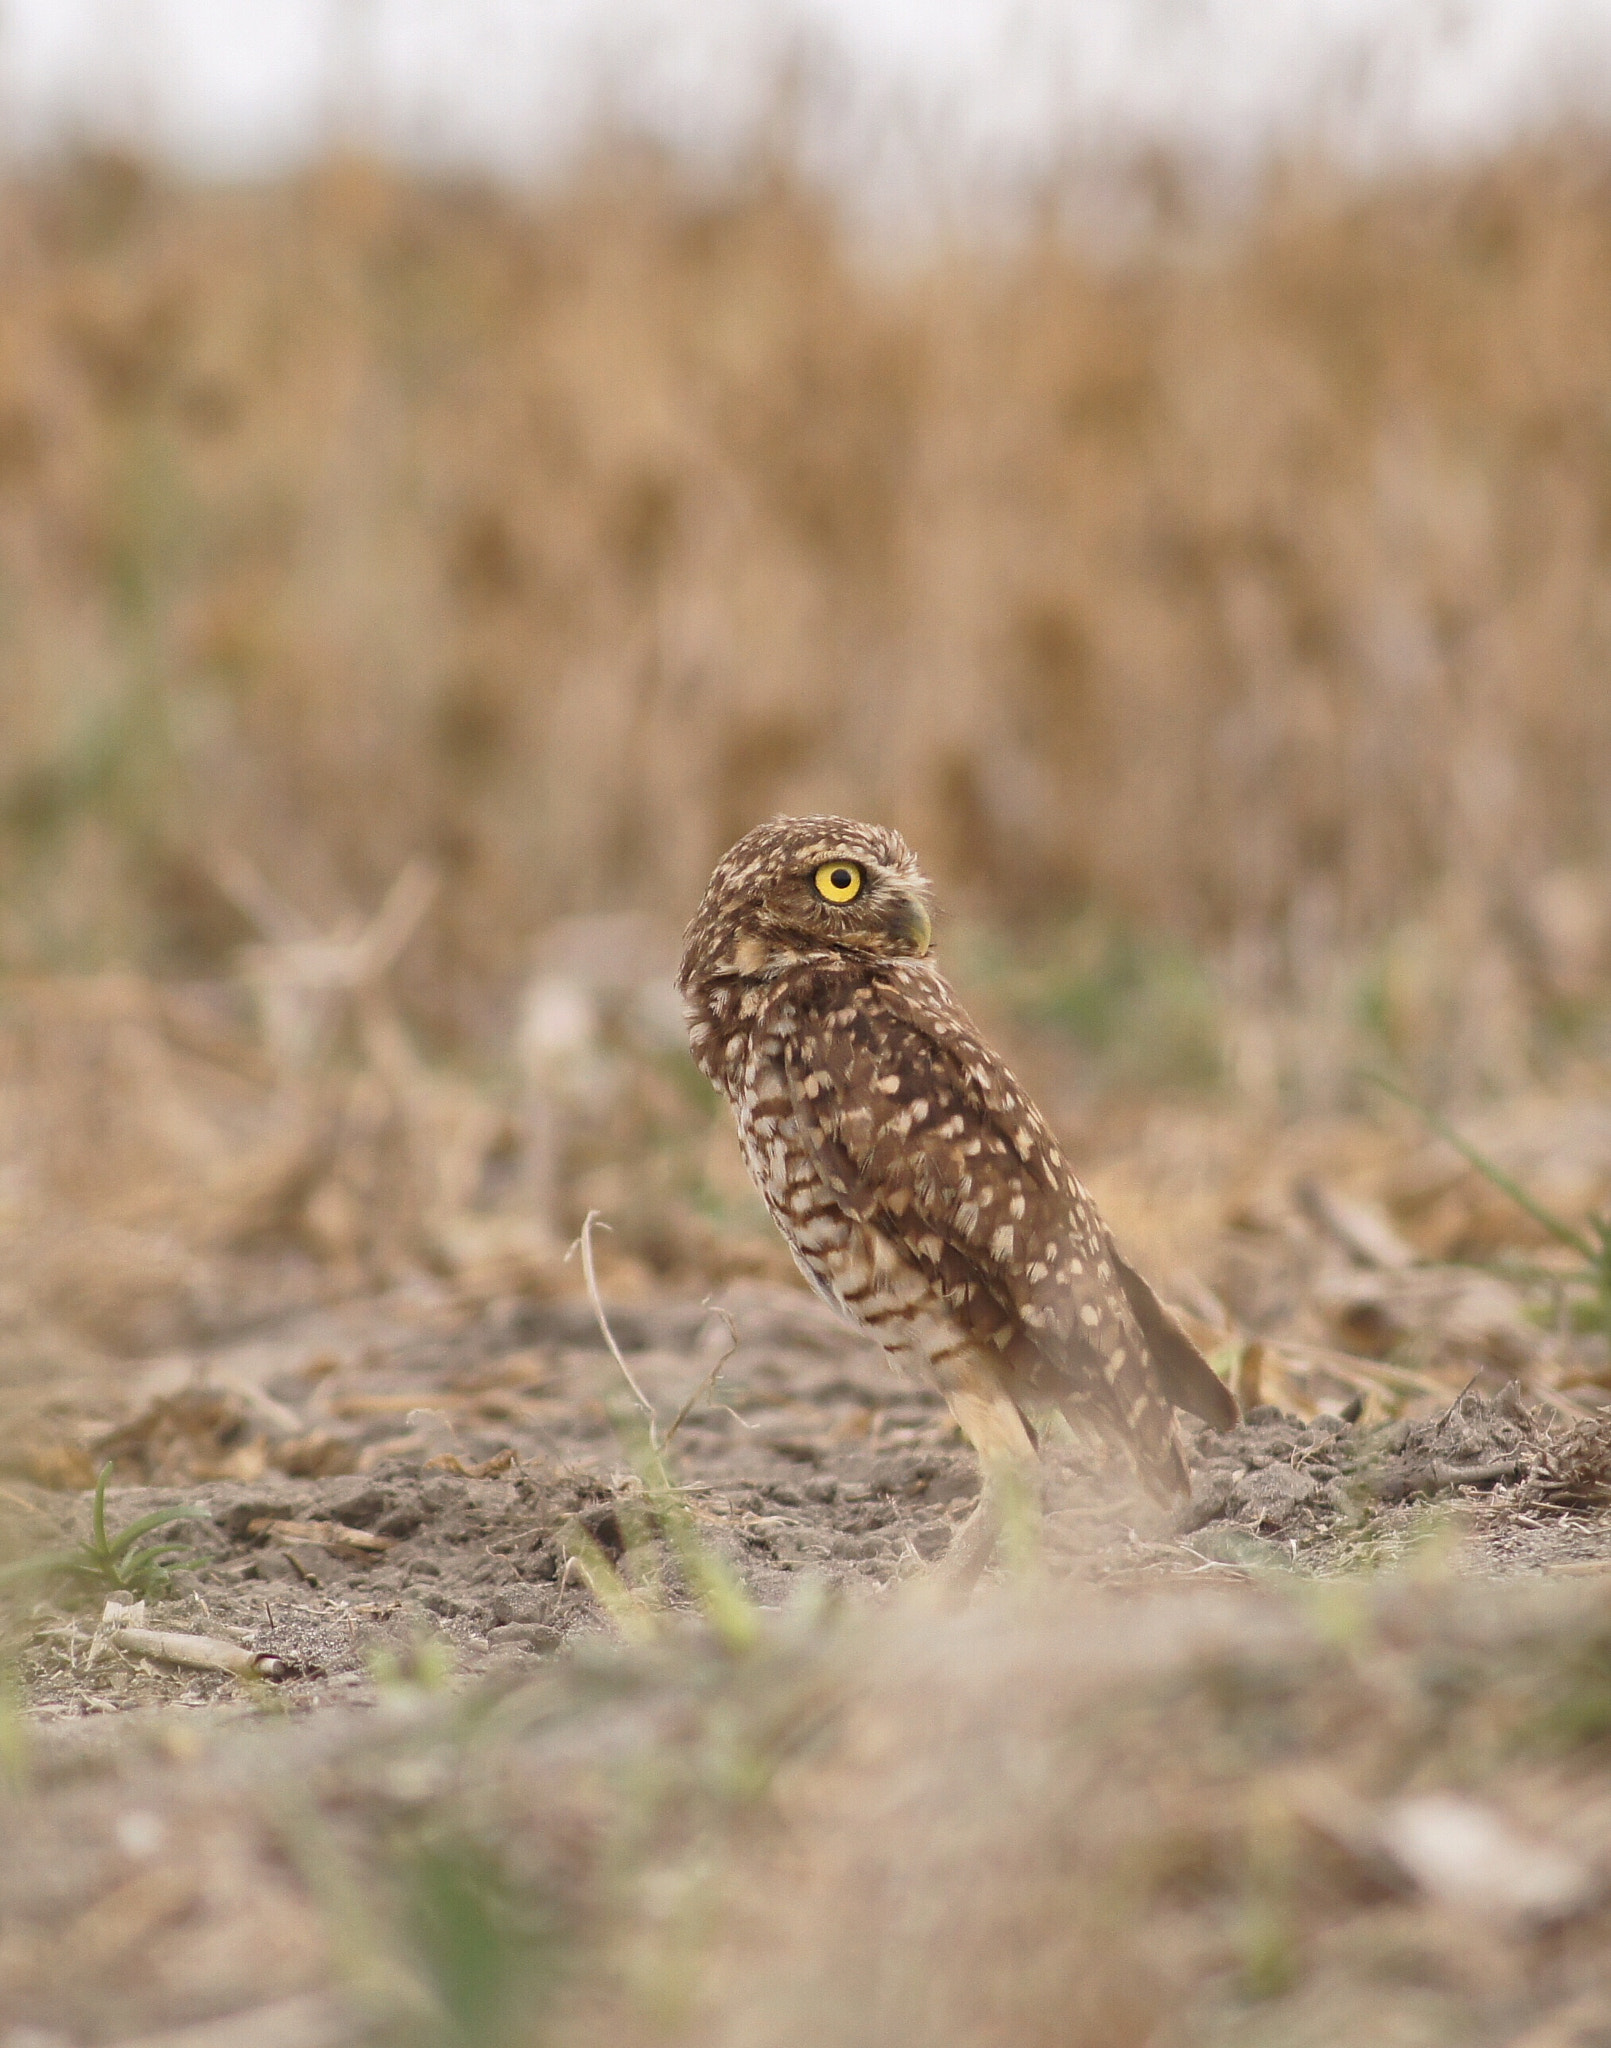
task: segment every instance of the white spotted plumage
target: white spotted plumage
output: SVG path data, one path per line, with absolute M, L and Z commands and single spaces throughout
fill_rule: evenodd
M 1236 1415 L 1229 1393 L 1120 1254 L 1040 1114 L 969 1021 L 930 955 L 926 884 L 906 844 L 891 830 L 833 818 L 778 819 L 744 837 L 719 864 L 687 935 L 680 977 L 695 1059 L 732 1105 L 747 1166 L 806 1278 L 878 1341 L 900 1367 L 939 1389 L 987 1462 L 1033 1444 L 1029 1413 L 1051 1407 L 1096 1423 L 1122 1439 L 1152 1490 L 1174 1497 L 1187 1483 L 1171 1405 L 1223 1426 Z M 853 901 L 826 902 L 812 884 L 826 863 L 853 865 L 861 882 Z

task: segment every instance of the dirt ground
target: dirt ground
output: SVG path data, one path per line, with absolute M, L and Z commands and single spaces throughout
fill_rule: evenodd
M 1304 1416 L 1263 1402 L 1227 1435 L 1195 1438 L 1193 1503 L 1172 1525 L 1138 1508 L 1091 1447 L 1050 1446 L 1045 1526 L 970 1613 L 938 1606 L 932 1563 L 976 1498 L 977 1473 L 943 1409 L 802 1292 L 741 1282 L 710 1304 L 647 1297 L 608 1310 L 629 1371 L 656 1411 L 696 1562 L 662 1511 L 630 1395 L 585 1299 L 472 1301 L 423 1279 L 383 1297 L 307 1311 L 199 1353 L 147 1362 L 106 1398 L 93 1454 L 117 1459 L 108 1528 L 180 1504 L 202 1512 L 164 1532 L 187 1545 L 166 1592 L 133 1617 L 59 1574 L 15 1582 L 5 1862 L 0 1874 L 0 2042 L 11 2048 L 135 2041 L 175 2048 L 311 2048 L 369 2041 L 807 2040 L 806 2014 L 844 1996 L 822 1979 L 823 1943 L 857 1943 L 824 1869 L 843 1857 L 847 1787 L 912 1804 L 888 1824 L 933 1871 L 932 1914 L 980 1938 L 950 1832 L 989 1832 L 964 1781 L 972 1748 L 1104 1752 L 1141 1804 L 1061 1869 L 1062 1804 L 1022 1813 L 988 1854 L 1023 1866 L 1006 1890 L 1032 1926 L 1058 1894 L 1072 1916 L 1052 1952 L 1101 1956 L 1103 1904 L 1120 1866 L 1160 1944 L 1135 1983 L 1089 1972 L 1059 2034 L 1020 1986 L 925 2026 L 893 1995 L 936 1932 L 901 1918 L 832 2039 L 984 2041 L 1016 2000 L 1025 2040 L 1595 2042 L 1611 2039 L 1611 1980 L 1594 1948 L 1611 1860 L 1603 1770 L 1605 1600 L 1611 1588 L 1611 1429 L 1482 1368 L 1453 1395 L 1358 1393 Z M 88 1536 L 90 1497 L 14 1472 L 2 1484 L 11 1549 L 19 1558 Z M 128 1621 L 261 1652 L 263 1677 L 190 1669 L 121 1647 L 111 1630 Z M 1545 1899 L 1466 1897 L 1439 1862 L 1439 1826 L 1499 1871 L 1536 1855 Z M 1361 1690 L 1381 1749 L 1356 1768 L 1338 1734 L 1339 1688 Z M 1230 1846 L 1179 1848 L 1227 1793 L 1237 1787 Z M 754 1911 L 797 1882 L 810 1906 L 786 1941 Z M 1061 1734 L 1021 1731 L 1025 1686 L 1063 1704 Z M 1264 1893 L 1283 1858 L 1304 1872 L 1290 1926 Z M 1477 1703 L 1530 1735 L 1450 1733 Z M 897 1771 L 874 1762 L 893 1714 L 910 1735 Z M 775 1828 L 803 1830 L 793 1878 Z M 1337 1960 L 1351 1926 L 1374 1960 Z M 1186 1701 L 1223 1726 L 1216 1753 Z M 779 1970 L 806 1987 L 760 1999 Z
M 1174 1519 L 1140 1506 L 1098 1446 L 1047 1438 L 1045 1516 L 1018 1518 L 994 1577 L 961 1607 L 933 1567 L 977 1497 L 977 1469 L 942 1407 L 776 1268 L 680 1288 L 598 1238 L 612 1358 L 574 1257 L 414 1258 L 379 1280 L 332 1256 L 199 1245 L 182 1281 L 120 1220 L 8 1265 L 0 1454 L 0 2048 L 536 2048 L 539 2043 L 1155 2044 L 1510 2043 L 1575 2048 L 1611 2041 L 1611 1812 L 1603 1788 L 1611 1694 L 1611 1356 L 1583 1268 L 1456 1156 L 1410 1124 L 1295 1124 L 1273 1137 L 1175 1105 L 1135 1122 L 1093 1162 L 1101 1203 L 1243 1401 L 1239 1428 L 1192 1435 L 1193 1499 Z M 1596 1097 L 1500 1105 L 1477 1130 L 1504 1165 L 1575 1217 L 1604 1209 L 1611 1163 Z M 86 1563 L 101 1467 L 108 1537 L 167 1510 L 168 1571 Z M 484 1242 L 470 1211 L 432 1242 Z
M 373 1695 L 375 1653 L 440 1636 L 465 1675 L 544 1655 L 605 1624 L 574 1539 L 579 1529 L 616 1566 L 652 1538 L 635 1407 L 586 1300 L 521 1303 L 493 1316 L 422 1286 L 387 1301 L 307 1314 L 283 1330 L 207 1353 L 184 1369 L 158 1362 L 127 1391 L 136 1415 L 99 1445 L 154 1482 L 107 1493 L 112 1530 L 165 1505 L 206 1511 L 166 1532 L 188 1552 L 167 1600 L 152 1603 L 151 1625 L 222 1636 L 285 1662 L 284 1698 L 306 1705 Z M 703 1539 L 762 1607 L 781 1605 L 801 1575 L 851 1590 L 920 1577 L 977 1499 L 977 1468 L 937 1397 L 892 1375 L 879 1353 L 803 1293 L 755 1284 L 730 1290 L 722 1306 L 655 1301 L 608 1312 L 632 1375 L 667 1427 L 690 1404 L 664 1454 Z M 1425 1534 L 1430 1503 L 1460 1504 L 1466 1568 L 1492 1571 L 1611 1562 L 1611 1426 L 1561 1422 L 1509 1386 L 1489 1400 L 1474 1388 L 1429 1419 L 1366 1422 L 1327 1412 L 1306 1420 L 1265 1403 L 1225 1436 L 1197 1433 L 1193 1503 L 1174 1526 L 1132 1499 L 1091 1449 L 1061 1442 L 1050 1449 L 1044 1547 L 1048 1564 L 1104 1582 L 1267 1567 L 1332 1573 L 1355 1564 L 1363 1548 L 1384 1559 Z M 36 1603 L 19 1677 L 36 1717 L 230 1696 L 234 1681 L 91 1651 L 98 1614 L 46 1594 Z M 4 1487 L 15 1539 L 52 1551 L 89 1534 L 89 1499 L 11 1480 Z

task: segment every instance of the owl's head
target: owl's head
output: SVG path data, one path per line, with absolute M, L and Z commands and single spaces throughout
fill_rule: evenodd
M 679 981 L 684 991 L 711 977 L 763 978 L 814 954 L 847 953 L 883 958 L 926 955 L 932 938 L 926 881 L 905 841 L 892 829 L 834 817 L 777 818 L 745 835 L 719 862 L 687 932 Z

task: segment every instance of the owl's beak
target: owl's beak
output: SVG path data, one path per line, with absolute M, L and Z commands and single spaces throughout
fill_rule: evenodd
M 920 957 L 929 953 L 932 937 L 932 922 L 926 906 L 917 897 L 908 897 L 901 903 L 895 925 L 896 935 L 904 950 Z

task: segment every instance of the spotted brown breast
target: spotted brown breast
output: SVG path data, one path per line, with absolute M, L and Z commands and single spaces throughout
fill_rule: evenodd
M 748 1167 L 803 1272 L 910 1372 L 943 1392 L 970 1435 L 1009 1441 L 990 1411 L 1057 1408 L 1122 1440 L 1152 1491 L 1172 1497 L 1187 1485 L 1171 1407 L 1181 1405 L 1222 1427 L 1237 1413 L 1227 1390 L 1122 1257 L 1045 1122 L 999 1057 L 983 1042 L 925 949 L 796 943 L 789 926 L 737 918 L 714 959 L 692 929 L 682 977 L 697 1058 L 732 1103 Z M 858 847 L 850 820 L 780 821 L 838 830 L 834 844 Z M 812 832 L 800 860 L 817 855 L 826 835 Z

